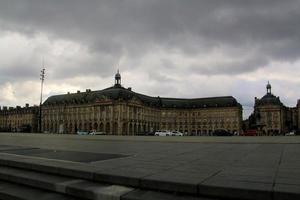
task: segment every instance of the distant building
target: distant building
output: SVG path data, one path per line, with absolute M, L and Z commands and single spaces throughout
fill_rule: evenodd
M 295 113 L 296 119 L 298 122 L 298 127 L 296 128 L 300 129 L 300 100 L 299 98 L 297 105 Z
M 300 125 L 299 127 L 300 124 L 297 123 L 299 123 L 298 118 L 299 114 L 298 116 L 299 109 L 298 111 L 299 108 L 296 106 L 297 107 L 288 108 L 287 111 L 287 118 L 286 123 L 288 131 L 296 130 L 299 129 Z
M 16 106 L 18 107 L 9 107 L 3 106 L 0 110 L 0 131 L 15 132 L 37 132 L 38 120 L 39 107 L 36 106 L 30 107 L 27 103 L 25 107 Z
M 225 129 L 234 132 L 240 132 L 242 123 L 242 106 L 232 96 L 190 99 L 172 98 L 153 97 L 134 92 L 129 88 L 122 87 L 121 82 L 121 76 L 119 72 L 115 76 L 115 82 L 114 86 L 98 91 L 92 91 L 88 89 L 84 92 L 71 93 L 49 97 L 44 103 L 42 107 L 42 130 L 48 132 L 75 133 L 78 131 L 87 131 L 94 130 L 115 135 L 136 135 L 159 130 L 176 130 L 193 135 L 211 135 L 214 130 L 219 129 Z
M 114 135 L 137 135 L 158 130 L 175 130 L 192 135 L 211 135 L 216 129 L 225 129 L 233 133 L 256 129 L 257 135 L 281 135 L 287 132 L 300 129 L 300 98 L 296 107 L 289 108 L 284 105 L 279 98 L 272 94 L 271 90 L 272 88 L 269 82 L 266 87 L 267 93 L 260 99 L 255 97 L 254 111 L 246 121 L 242 122 L 242 107 L 233 96 L 188 99 L 178 98 L 173 98 L 153 97 L 133 92 L 131 88 L 124 88 L 121 84 L 121 76 L 119 72 L 115 75 L 115 82 L 114 86 L 98 91 L 92 91 L 88 89 L 84 92 L 71 93 L 49 97 L 42 105 L 42 132 L 64 133 L 68 133 L 72 134 L 78 131 L 89 131 L 93 130 Z M 17 132 L 38 132 L 39 110 L 39 106 L 30 107 L 27 103 L 25 107 L 0 107 L 0 131 Z
M 281 102 L 279 97 L 274 96 L 271 91 L 271 85 L 269 82 L 266 87 L 267 93 L 260 99 L 256 97 L 255 98 L 254 112 L 249 118 L 250 123 L 251 123 L 250 127 L 254 127 L 258 130 L 258 135 L 280 135 L 292 130 L 298 129 L 299 125 L 298 121 L 298 117 L 297 108 L 288 108 Z

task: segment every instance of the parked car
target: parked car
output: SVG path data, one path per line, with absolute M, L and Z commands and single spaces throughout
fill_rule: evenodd
M 172 131 L 171 134 L 172 132 L 172 136 L 183 136 L 183 133 L 182 133 L 178 131 Z
M 215 136 L 233 136 L 233 134 L 224 129 L 218 129 L 214 131 L 212 135 Z
M 147 136 L 154 136 L 155 134 L 155 132 L 148 132 L 144 135 Z
M 256 132 L 258 132 L 254 129 L 250 129 L 246 131 L 245 132 L 240 134 L 240 136 L 256 136 Z
M 90 135 L 105 135 L 105 132 L 101 132 L 93 131 L 88 134 Z
M 291 132 L 289 132 L 284 135 L 286 136 L 295 136 L 295 132 L 293 131 Z
M 89 133 L 85 131 L 77 131 L 77 134 L 80 135 L 89 135 Z
M 159 130 L 155 132 L 155 136 L 170 136 L 173 134 L 169 131 L 165 130 L 159 131 Z

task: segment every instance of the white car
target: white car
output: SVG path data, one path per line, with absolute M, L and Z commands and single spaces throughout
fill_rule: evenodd
M 163 130 L 161 131 L 157 131 L 155 132 L 155 136 L 170 136 L 173 134 L 169 131 Z
M 89 133 L 85 131 L 77 131 L 77 134 L 80 135 L 89 135 Z
M 295 134 L 295 132 L 288 132 L 290 133 L 286 133 L 285 136 L 294 136 Z
M 182 133 L 178 131 L 172 131 L 172 136 L 183 136 L 183 133 Z
M 105 135 L 105 132 L 101 132 L 93 131 L 88 134 L 90 135 Z

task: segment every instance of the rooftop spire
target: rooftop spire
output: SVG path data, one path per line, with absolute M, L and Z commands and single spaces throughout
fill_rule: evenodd
M 119 72 L 119 69 L 118 69 L 116 74 L 115 75 L 115 86 L 119 86 L 117 87 L 121 86 L 121 76 Z
M 266 87 L 267 91 L 267 94 L 271 94 L 271 85 L 268 80 L 268 83 Z

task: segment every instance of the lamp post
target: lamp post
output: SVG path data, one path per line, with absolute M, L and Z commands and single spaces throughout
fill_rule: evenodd
M 41 129 L 42 125 L 42 99 L 43 91 L 43 87 L 45 76 L 45 69 L 44 67 L 41 71 L 40 77 L 41 83 L 41 90 L 40 99 L 39 114 L 39 132 L 42 132 L 42 127 Z

